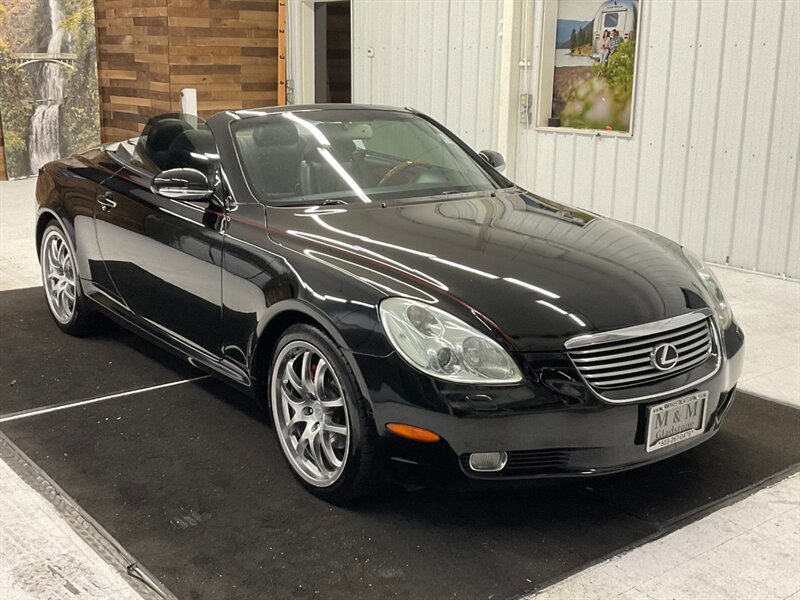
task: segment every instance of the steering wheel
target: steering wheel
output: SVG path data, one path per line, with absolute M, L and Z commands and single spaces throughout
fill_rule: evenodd
M 384 186 L 396 176 L 412 166 L 419 166 L 430 167 L 429 163 L 423 161 L 413 160 L 409 160 L 398 164 L 391 168 L 383 177 L 378 184 L 378 187 Z

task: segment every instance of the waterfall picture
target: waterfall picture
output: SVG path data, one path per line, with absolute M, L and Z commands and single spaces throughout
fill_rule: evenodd
M 3 0 L 0 9 L 0 118 L 2 123 L 7 173 L 10 179 L 35 175 L 43 165 L 58 158 L 82 151 L 99 143 L 99 106 L 93 0 Z

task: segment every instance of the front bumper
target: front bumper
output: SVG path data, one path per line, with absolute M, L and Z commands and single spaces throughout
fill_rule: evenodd
M 564 353 L 532 354 L 520 358 L 527 375 L 524 383 L 514 386 L 477 388 L 440 382 L 420 374 L 396 355 L 381 358 L 356 355 L 370 402 L 386 462 L 391 474 L 398 478 L 425 482 L 526 479 L 548 477 L 599 475 L 629 469 L 670 457 L 702 443 L 715 435 L 732 401 L 744 358 L 744 335 L 735 323 L 723 334 L 721 365 L 717 373 L 694 387 L 671 394 L 661 386 L 657 398 L 621 404 L 612 404 L 601 399 L 584 384 L 575 383 L 580 379 Z M 708 396 L 703 433 L 685 441 L 651 452 L 646 452 L 647 407 L 695 392 L 707 390 Z M 506 451 L 509 457 L 505 469 L 495 473 L 480 473 L 470 470 L 467 460 L 470 453 Z M 404 423 L 434 431 L 442 438 L 437 443 L 422 443 L 401 438 L 387 431 L 386 423 Z M 553 378 L 552 373 L 559 373 L 563 378 Z

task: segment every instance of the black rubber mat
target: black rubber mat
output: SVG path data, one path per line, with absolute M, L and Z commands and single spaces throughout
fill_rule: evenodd
M 522 489 L 485 492 L 459 492 L 432 489 L 412 492 L 393 489 L 349 509 L 332 507 L 313 498 L 297 485 L 283 462 L 273 430 L 254 414 L 250 401 L 217 382 L 206 380 L 69 410 L 7 423 L 0 428 L 181 599 L 346 598 L 510 598 L 666 531 L 800 464 L 800 410 L 739 394 L 719 434 L 704 445 L 655 465 L 611 477 L 538 483 Z
M 0 292 L 0 415 L 63 402 L 91 398 L 197 376 L 199 372 L 181 360 L 104 319 L 98 319 L 96 335 L 85 338 L 76 338 L 65 334 L 56 326 L 49 313 L 42 287 Z

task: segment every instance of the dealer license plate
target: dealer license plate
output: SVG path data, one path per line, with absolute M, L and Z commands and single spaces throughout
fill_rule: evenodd
M 646 452 L 651 452 L 689 439 L 702 433 L 708 395 L 706 390 L 648 407 L 647 434 Z

